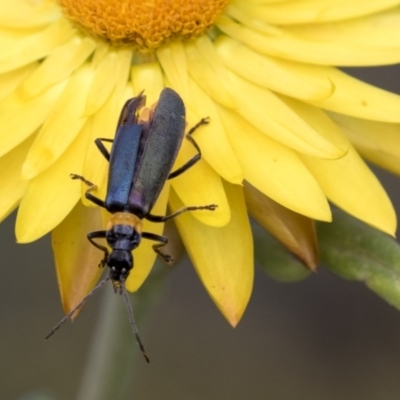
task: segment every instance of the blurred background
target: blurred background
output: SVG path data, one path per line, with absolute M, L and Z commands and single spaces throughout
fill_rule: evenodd
M 186 257 L 166 278 L 150 315 L 139 323 L 142 337 L 152 361 L 150 365 L 137 355 L 134 339 L 129 343 L 138 358 L 131 378 L 132 394 L 126 399 L 145 400 L 215 400 L 219 399 L 348 400 L 399 400 L 400 394 L 400 313 L 367 289 L 361 283 L 347 282 L 323 269 L 300 283 L 284 284 L 276 282 L 257 269 L 253 295 L 244 318 L 236 329 L 232 329 L 217 310 L 202 287 Z M 15 245 L 14 224 L 16 215 L 11 215 L 0 227 L 0 383 L 0 400 L 70 400 L 76 398 L 87 359 L 102 300 L 112 289 L 108 287 L 90 301 L 74 324 L 68 323 L 48 342 L 42 340 L 62 315 L 49 237 L 28 245 Z M 350 69 L 346 71 L 383 88 L 400 93 L 399 67 Z M 374 168 L 384 184 L 400 215 L 400 187 L 398 179 Z M 134 309 L 140 306 L 138 297 L 133 296 Z M 127 321 L 125 329 L 131 335 Z

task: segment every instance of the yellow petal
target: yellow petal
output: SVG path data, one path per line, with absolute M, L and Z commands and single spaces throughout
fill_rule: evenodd
M 145 91 L 146 99 L 146 104 L 149 106 L 153 104 L 158 101 L 161 92 L 164 87 L 163 77 L 161 68 L 159 63 L 154 62 L 152 63 L 146 63 L 132 66 L 131 71 L 131 79 L 133 87 L 133 91 L 135 96 L 143 90 Z
M 246 204 L 252 217 L 265 229 L 281 242 L 288 250 L 294 254 L 310 269 L 315 271 L 318 265 L 318 245 L 314 221 L 290 210 L 277 203 L 263 194 L 247 182 L 245 182 L 244 189 Z
M 330 42 L 341 43 L 346 50 L 358 45 L 353 56 L 353 61 L 348 64 L 344 63 L 336 63 L 332 65 L 372 65 L 370 66 L 389 64 L 396 62 L 400 59 L 395 53 L 398 49 L 400 45 L 400 34 L 397 28 L 400 22 L 400 11 L 399 7 L 394 7 L 386 11 L 379 13 L 374 13 L 363 18 L 359 18 L 343 20 L 333 23 L 304 25 L 287 27 L 288 34 L 305 38 L 310 41 L 319 41 L 327 44 L 328 49 Z
M 34 241 L 47 233 L 56 227 L 68 214 L 75 205 L 80 196 L 80 186 L 78 182 L 70 179 L 70 173 L 80 173 L 86 151 L 88 138 L 91 128 L 90 120 L 81 132 L 64 154 L 47 170 L 30 181 L 26 193 L 23 198 L 19 207 L 16 225 L 16 234 L 18 242 L 23 243 Z
M 25 28 L 39 26 L 49 23 L 58 19 L 61 14 L 61 10 L 55 2 L 51 1 L 44 1 L 36 2 L 20 0 L 14 0 L 11 2 L 7 0 L 2 0 L 1 3 L 0 26 L 8 26 L 13 28 L 18 27 L 23 27 Z
M 64 81 L 48 89 L 37 96 L 32 98 L 26 99 L 21 92 L 21 90 L 17 90 L 11 93 L 0 104 L 0 125 L 3 132 L 9 133 L 0 135 L 0 156 L 5 154 L 23 141 L 35 131 L 44 121 L 50 113 L 55 102 L 65 88 L 67 81 Z
M 25 40 L 27 36 L 27 32 L 32 35 L 42 32 L 44 28 L 30 28 L 29 30 L 21 29 L 17 29 L 9 27 L 5 27 L 0 25 L 0 46 L 5 52 L 7 48 L 8 49 L 12 49 L 14 43 L 21 40 Z
M 233 0 L 232 3 L 239 8 L 250 17 L 258 19 L 276 25 L 316 23 L 328 22 L 338 20 L 343 20 L 370 14 L 392 7 L 399 4 L 399 0 L 353 0 L 350 2 L 347 0 L 303 0 L 299 2 L 293 1 L 256 1 L 245 2 L 242 0 Z
M 109 52 L 112 53 L 117 53 L 116 49 L 112 48 L 110 48 L 110 46 L 104 42 L 98 42 L 97 41 L 95 50 L 91 58 L 91 64 L 92 68 L 97 68 L 104 60 Z
M 28 182 L 21 180 L 21 170 L 22 164 L 31 145 L 34 137 L 31 137 L 26 140 L 7 154 L 0 158 L 0 171 L 5 171 L 7 172 L 2 174 L 2 178 L 0 182 L 0 221 L 7 217 L 16 207 L 26 190 Z
M 220 112 L 232 145 L 244 172 L 245 179 L 262 192 L 284 206 L 294 211 L 314 219 L 330 221 L 331 217 L 330 209 L 324 194 L 320 187 L 308 170 L 303 164 L 294 151 L 279 143 L 265 135 L 234 112 L 221 108 Z
M 118 67 L 115 73 L 119 76 L 116 82 L 116 88 L 115 88 L 117 99 L 123 96 L 126 90 L 132 62 L 132 51 L 129 47 L 127 48 L 122 48 L 118 49 L 117 53 L 118 61 Z
M 85 117 L 91 115 L 98 111 L 100 107 L 104 104 L 111 94 L 115 86 L 118 77 L 115 73 L 118 63 L 116 53 L 111 51 L 107 53 L 101 61 L 96 65 L 92 82 L 89 90 L 85 113 Z
M 334 113 L 330 113 L 331 117 L 343 131 L 363 157 L 387 170 L 400 175 L 400 124 L 387 123 L 371 121 L 350 117 Z
M 71 25 L 65 19 L 60 19 L 59 21 L 52 24 L 47 28 L 40 32 L 32 35 L 28 35 L 25 39 L 16 41 L 5 48 L 0 55 L 0 73 L 7 72 L 28 64 L 34 61 L 42 59 L 52 52 L 56 48 L 67 41 L 75 32 Z
M 347 139 L 327 115 L 321 109 L 289 97 L 282 95 L 277 95 L 282 101 L 294 111 L 310 126 L 317 132 L 319 133 L 320 137 L 335 146 L 338 150 L 338 158 L 344 156 L 348 150 L 349 142 Z
M 264 54 L 301 62 L 325 65 L 355 66 L 364 65 L 382 65 L 400 62 L 400 33 L 397 28 L 399 24 L 399 10 L 393 11 L 359 19 L 342 22 L 291 27 L 279 28 L 255 19 L 250 18 L 236 9 L 230 9 L 230 14 L 237 22 L 225 15 L 219 18 L 216 24 L 221 31 L 257 51 Z
M 134 262 L 134 267 L 127 280 L 126 286 L 129 291 L 133 292 L 139 289 L 151 271 L 156 258 L 156 254 L 152 247 L 157 242 L 149 240 L 143 239 L 142 240 L 138 248 L 133 252 Z M 167 204 L 169 195 L 169 184 L 167 183 L 163 189 L 156 203 L 151 212 L 154 215 L 166 215 Z M 143 232 L 150 232 L 158 235 L 162 235 L 164 226 L 164 223 L 153 223 L 143 219 Z M 163 247 L 161 251 L 165 252 Z
M 183 241 L 198 274 L 206 289 L 218 308 L 232 326 L 236 326 L 240 320 L 248 303 L 251 294 L 253 282 L 253 249 L 251 232 L 241 186 L 226 184 L 225 186 L 232 211 L 232 216 L 229 224 L 221 228 L 210 227 L 202 224 L 188 213 L 181 214 L 175 221 Z M 172 192 L 170 198 L 171 207 L 175 210 L 183 206 L 176 194 Z
M 175 41 L 159 48 L 156 52 L 157 58 L 161 65 L 163 70 L 167 77 L 173 88 L 178 91 L 181 96 L 186 96 L 188 92 L 188 75 L 187 64 L 184 46 L 181 42 Z
M 226 68 L 216 52 L 214 45 L 207 36 L 203 36 L 194 41 L 189 42 L 185 47 L 187 61 L 189 68 L 189 72 L 196 82 L 215 100 L 226 107 L 230 108 L 234 107 L 234 103 L 229 94 L 224 79 L 220 79 L 219 76 L 224 77 L 226 73 Z
M 400 122 L 400 114 L 398 111 L 400 108 L 400 96 L 381 89 L 354 78 L 334 68 L 323 68 L 324 72 L 317 72 L 322 73 L 331 80 L 335 89 L 332 95 L 327 98 L 309 102 L 318 107 L 344 114 L 366 119 L 390 122 Z
M 393 122 L 400 122 L 400 116 L 398 112 L 400 105 L 400 97 L 354 78 L 332 67 L 324 67 L 315 65 L 298 63 L 258 54 L 245 46 L 226 37 L 221 37 L 216 42 L 216 48 L 219 54 L 230 69 L 242 77 L 256 84 L 295 98 L 309 102 L 319 107 L 338 112 L 363 118 Z
M 39 64 L 35 62 L 25 66 L 0 75 L 0 101 L 4 99 L 8 95 L 15 90 L 19 85 Z
M 238 113 L 261 131 L 283 144 L 303 153 L 323 158 L 336 158 L 342 156 L 344 152 L 343 148 L 337 146 L 338 141 L 331 137 L 331 135 L 324 136 L 306 121 L 284 102 L 272 92 L 266 89 L 249 82 L 228 71 L 226 78 L 230 83 L 230 93 L 235 102 L 235 108 Z
M 162 249 L 164 253 L 172 257 L 172 260 L 168 264 L 169 267 L 174 267 L 180 260 L 185 252 L 185 249 L 182 241 L 179 235 L 179 233 L 174 222 L 174 219 L 171 219 L 166 222 L 164 226 L 163 235 L 168 238 L 168 242 L 166 246 Z
M 227 200 L 221 178 L 204 160 L 201 160 L 178 177 L 171 180 L 171 184 L 174 189 L 181 199 L 185 206 L 199 206 L 211 204 L 217 204 L 218 208 L 214 211 L 202 210 L 204 211 L 192 211 L 194 217 L 204 224 L 211 226 L 218 227 L 225 226 L 229 221 L 231 216 L 229 204 Z M 182 146 L 177 158 L 173 171 L 193 157 L 196 153 L 191 143 L 187 140 L 183 140 Z
M 295 62 L 262 55 L 239 42 L 222 35 L 216 40 L 215 45 L 217 52 L 223 60 L 227 67 L 239 75 L 243 78 L 261 86 L 302 100 L 315 100 L 324 99 L 330 96 L 334 90 L 332 82 L 328 77 L 321 73 L 316 73 L 315 68 L 318 72 L 322 72 L 320 67 Z
M 96 43 L 93 39 L 89 38 L 80 39 L 77 35 L 65 44 L 56 48 L 40 65 L 28 78 L 24 83 L 22 87 L 25 93 L 29 96 L 35 96 L 45 89 L 63 80 L 71 75 L 78 67 L 82 65 L 95 49 Z
M 93 71 L 86 65 L 79 69 L 71 78 L 67 86 L 62 94 L 58 99 L 53 109 L 51 114 L 42 127 L 30 151 L 24 164 L 22 172 L 25 179 L 31 179 L 50 167 L 61 155 L 72 142 L 82 129 L 87 119 L 83 117 L 85 109 L 88 92 L 93 74 Z
M 94 286 L 103 272 L 103 269 L 98 267 L 102 256 L 101 252 L 88 241 L 87 237 L 87 233 L 94 231 L 101 230 L 102 226 L 100 213 L 98 209 L 89 209 L 78 203 L 71 212 L 52 232 L 52 245 L 55 261 L 57 277 L 63 308 L 66 314 L 72 310 Z
M 209 117 L 209 124 L 199 128 L 194 134 L 193 137 L 201 148 L 202 156 L 215 171 L 223 178 L 229 182 L 235 184 L 241 184 L 243 181 L 243 173 L 230 144 L 216 108 L 213 102 L 205 92 L 191 79 L 189 81 L 189 96 L 184 98 L 185 106 L 195 113 L 197 122 L 204 117 Z M 193 117 L 189 121 L 194 122 Z
M 380 230 L 394 236 L 396 229 L 396 215 L 392 205 L 385 191 L 378 180 L 363 161 L 351 145 L 349 151 L 344 157 L 338 160 L 323 160 L 303 155 L 299 155 L 319 183 L 327 197 L 333 202 L 348 213 Z

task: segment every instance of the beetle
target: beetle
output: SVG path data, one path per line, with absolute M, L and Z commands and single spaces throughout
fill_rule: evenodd
M 201 159 L 201 150 L 191 135 L 198 127 L 208 123 L 208 118 L 203 119 L 189 131 L 186 137 L 197 150 L 197 154 L 176 170 L 171 172 L 183 139 L 186 124 L 184 103 L 178 93 L 167 87 L 161 93 L 157 105 L 149 111 L 148 119 L 140 119 L 138 111 L 146 104 L 143 92 L 126 102 L 122 109 L 117 126 L 115 139 L 99 138 L 94 141 L 101 153 L 109 162 L 108 184 L 105 201 L 92 194 L 98 187 L 80 175 L 71 174 L 71 178 L 80 180 L 89 186 L 84 196 L 96 205 L 104 208 L 112 214 L 105 230 L 88 233 L 88 240 L 104 254 L 99 266 L 108 266 L 110 270 L 109 276 L 98 284 L 69 314 L 65 316 L 46 338 L 50 337 L 56 330 L 82 306 L 87 298 L 108 280 L 112 281 L 114 288 L 124 294 L 131 323 L 139 345 L 147 361 L 148 360 L 138 335 L 125 288 L 125 282 L 134 265 L 132 251 L 139 246 L 142 238 L 158 242 L 153 245 L 153 250 L 167 262 L 173 261 L 171 257 L 159 250 L 168 243 L 167 237 L 148 232 L 142 232 L 142 220 L 146 219 L 153 222 L 164 222 L 179 215 L 183 212 L 197 210 L 216 210 L 217 204 L 183 207 L 170 215 L 162 216 L 150 214 L 152 209 L 166 181 L 180 175 Z M 105 246 L 97 242 L 96 239 L 105 239 L 112 252 Z M 111 152 L 105 147 L 104 142 L 112 142 Z
M 94 140 L 103 156 L 110 162 L 106 199 L 102 200 L 90 193 L 98 187 L 80 175 L 71 174 L 71 179 L 80 179 L 90 187 L 85 194 L 86 198 L 113 214 L 105 230 L 92 232 L 87 235 L 90 242 L 105 253 L 100 265 L 110 267 L 112 281 L 117 286 L 126 280 L 133 265 L 132 251 L 139 245 L 142 238 L 158 241 L 153 247 L 154 251 L 169 263 L 172 258 L 159 250 L 169 242 L 166 237 L 149 232 L 142 232 L 142 218 L 154 222 L 164 222 L 186 211 L 201 210 L 215 210 L 216 204 L 185 207 L 170 215 L 160 217 L 150 213 L 167 179 L 176 178 L 201 159 L 201 151 L 191 135 L 199 126 L 209 123 L 207 119 L 202 119 L 186 136 L 196 149 L 198 153 L 181 167 L 170 173 L 183 140 L 185 128 L 185 108 L 182 100 L 176 92 L 169 88 L 162 90 L 155 112 L 151 112 L 149 121 L 139 122 L 137 111 L 146 104 L 143 93 L 125 103 L 120 116 L 114 140 L 101 138 Z M 112 250 L 110 254 L 108 249 L 94 240 L 104 237 Z M 113 142 L 110 154 L 103 142 Z

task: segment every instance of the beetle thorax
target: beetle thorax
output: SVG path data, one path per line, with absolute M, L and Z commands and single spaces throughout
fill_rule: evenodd
M 139 245 L 142 233 L 142 222 L 139 217 L 129 213 L 120 212 L 113 215 L 108 222 L 106 232 L 106 239 L 108 244 L 112 249 L 114 251 L 118 250 L 127 251 L 131 251 Z
M 133 257 L 131 252 L 139 245 L 141 239 L 142 229 L 142 222 L 139 217 L 129 213 L 120 212 L 113 215 L 108 222 L 106 232 L 106 239 L 108 244 L 112 250 L 107 259 L 107 264 L 111 269 L 111 277 L 114 282 L 124 282 L 133 266 Z

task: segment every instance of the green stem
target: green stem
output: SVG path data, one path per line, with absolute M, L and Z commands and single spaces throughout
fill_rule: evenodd
M 145 362 L 138 349 L 131 329 L 128 324 L 128 316 L 122 296 L 116 295 L 111 289 L 104 292 L 98 323 L 95 330 L 90 352 L 77 398 L 79 400 L 122 400 L 127 398 L 127 394 L 131 386 L 133 370 L 136 360 Z M 134 309 L 136 318 L 139 326 L 143 325 L 143 320 L 149 313 L 155 301 L 163 291 L 160 287 L 165 278 L 164 273 L 156 272 L 145 283 L 139 294 L 135 295 Z M 160 269 L 165 270 L 165 265 Z

